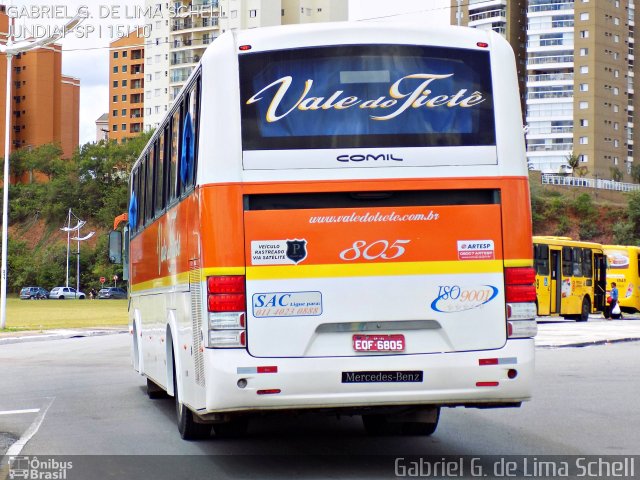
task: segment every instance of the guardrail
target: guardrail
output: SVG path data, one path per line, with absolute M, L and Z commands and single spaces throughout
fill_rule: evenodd
M 572 177 L 568 176 L 542 174 L 542 184 L 592 188 L 625 192 L 640 191 L 640 184 L 636 184 L 620 182 L 609 180 L 589 178 Z

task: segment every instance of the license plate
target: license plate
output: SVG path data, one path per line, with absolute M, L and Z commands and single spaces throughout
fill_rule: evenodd
M 354 350 L 358 352 L 399 352 L 405 350 L 405 340 L 404 335 L 398 334 L 393 335 L 353 335 L 352 342 Z

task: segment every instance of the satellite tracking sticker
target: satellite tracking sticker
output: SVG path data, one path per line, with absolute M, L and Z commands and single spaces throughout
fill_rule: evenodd
M 293 239 L 289 240 L 264 240 L 251 242 L 251 259 L 252 265 L 294 265 L 303 261 L 307 256 L 307 243 L 305 239 Z
M 460 260 L 491 260 L 495 259 L 494 240 L 465 240 L 457 242 L 458 258 Z

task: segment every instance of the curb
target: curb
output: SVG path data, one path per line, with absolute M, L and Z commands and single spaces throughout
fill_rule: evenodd
M 43 341 L 90 337 L 129 333 L 128 330 L 117 330 L 80 330 L 76 331 L 72 330 L 63 332 L 50 333 L 46 333 L 35 335 L 16 336 L 10 337 L 0 338 L 0 345 Z
M 640 338 L 634 337 L 630 337 L 632 338 L 608 339 L 595 341 L 577 342 L 579 343 L 559 344 L 536 345 L 536 349 L 546 349 L 569 348 L 581 348 L 585 347 L 606 345 L 611 344 L 624 343 L 635 342 L 640 341 Z

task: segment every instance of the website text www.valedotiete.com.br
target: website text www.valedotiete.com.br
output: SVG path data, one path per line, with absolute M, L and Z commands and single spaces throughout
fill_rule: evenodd
M 429 213 L 399 214 L 393 212 L 384 214 L 380 212 L 372 213 L 368 212 L 363 214 L 358 214 L 354 212 L 349 215 L 335 215 L 313 216 L 308 219 L 310 224 L 319 223 L 364 223 L 387 222 L 410 222 L 433 221 L 439 219 L 439 214 L 431 210 Z

